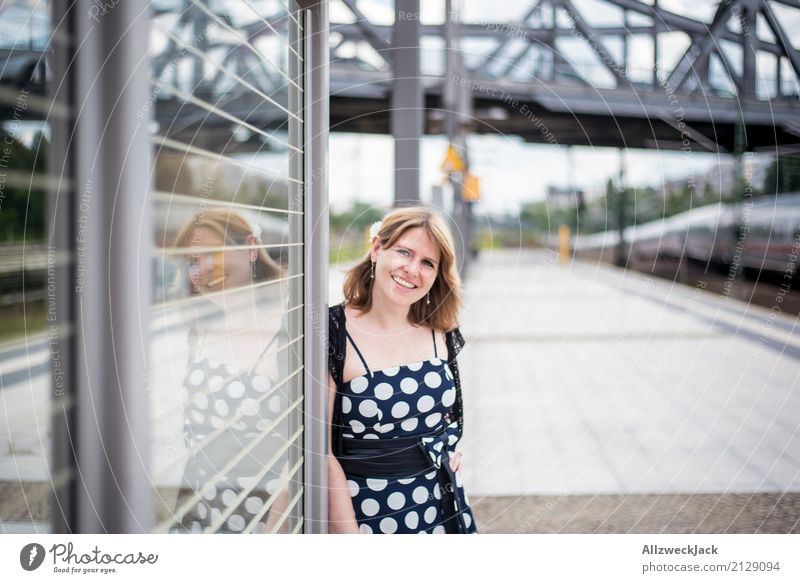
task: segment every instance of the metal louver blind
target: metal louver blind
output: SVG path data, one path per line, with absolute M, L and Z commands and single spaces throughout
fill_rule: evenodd
M 152 198 L 155 219 L 151 329 L 151 375 L 147 382 L 151 406 L 157 532 L 299 532 L 303 524 L 303 277 L 303 59 L 301 13 L 293 3 L 250 0 L 188 1 L 177 11 L 171 4 L 153 2 L 151 50 L 152 94 L 140 113 L 150 124 L 153 149 Z

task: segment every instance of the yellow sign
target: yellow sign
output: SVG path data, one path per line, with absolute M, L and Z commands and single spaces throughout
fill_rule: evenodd
M 480 200 L 480 180 L 475 174 L 467 174 L 464 179 L 462 195 L 463 200 L 468 201 L 476 201 Z
M 561 263 L 565 265 L 569 263 L 570 255 L 570 228 L 564 224 L 559 225 L 559 254 Z
M 441 169 L 443 173 L 464 172 L 465 166 L 463 159 L 459 155 L 456 149 L 453 145 L 449 145 L 444 159 L 441 164 Z

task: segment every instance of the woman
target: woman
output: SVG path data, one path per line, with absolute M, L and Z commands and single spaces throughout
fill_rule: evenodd
M 236 532 L 269 530 L 286 506 L 287 495 L 282 468 L 286 469 L 287 453 L 280 453 L 290 434 L 284 414 L 289 403 L 285 384 L 280 381 L 286 377 L 287 338 L 282 316 L 285 312 L 279 283 L 267 283 L 280 278 L 282 269 L 267 254 L 258 236 L 242 216 L 226 208 L 199 211 L 185 224 L 176 238 L 175 246 L 185 248 L 191 295 L 208 300 L 206 305 L 194 303 L 190 306 L 189 360 L 183 383 L 184 419 L 184 441 L 190 452 L 184 471 L 184 482 L 191 487 L 194 503 L 181 522 L 188 531 Z
M 477 533 L 458 472 L 461 454 L 453 451 L 462 433 L 462 411 L 456 355 L 464 343 L 457 325 L 460 306 L 460 282 L 456 268 L 452 236 L 440 215 L 425 207 L 405 207 L 389 212 L 373 236 L 367 256 L 347 273 L 344 286 L 345 302 L 330 309 L 329 402 L 331 449 L 328 456 L 330 532 L 347 533 Z

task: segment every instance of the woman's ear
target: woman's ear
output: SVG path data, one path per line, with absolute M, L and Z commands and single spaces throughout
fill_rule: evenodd
M 376 236 L 372 241 L 370 251 L 370 258 L 373 263 L 376 262 L 377 254 L 381 247 L 380 238 Z
M 254 246 L 260 244 L 258 239 L 255 235 L 251 234 L 246 237 L 246 245 L 252 245 Z M 250 250 L 250 261 L 252 262 L 257 260 L 258 256 L 258 248 L 254 248 Z

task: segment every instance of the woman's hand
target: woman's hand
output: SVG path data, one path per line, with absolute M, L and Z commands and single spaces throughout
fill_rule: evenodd
M 460 476 L 460 468 L 462 455 L 461 452 L 456 452 L 454 456 L 449 459 L 450 467 L 454 472 L 458 471 Z

